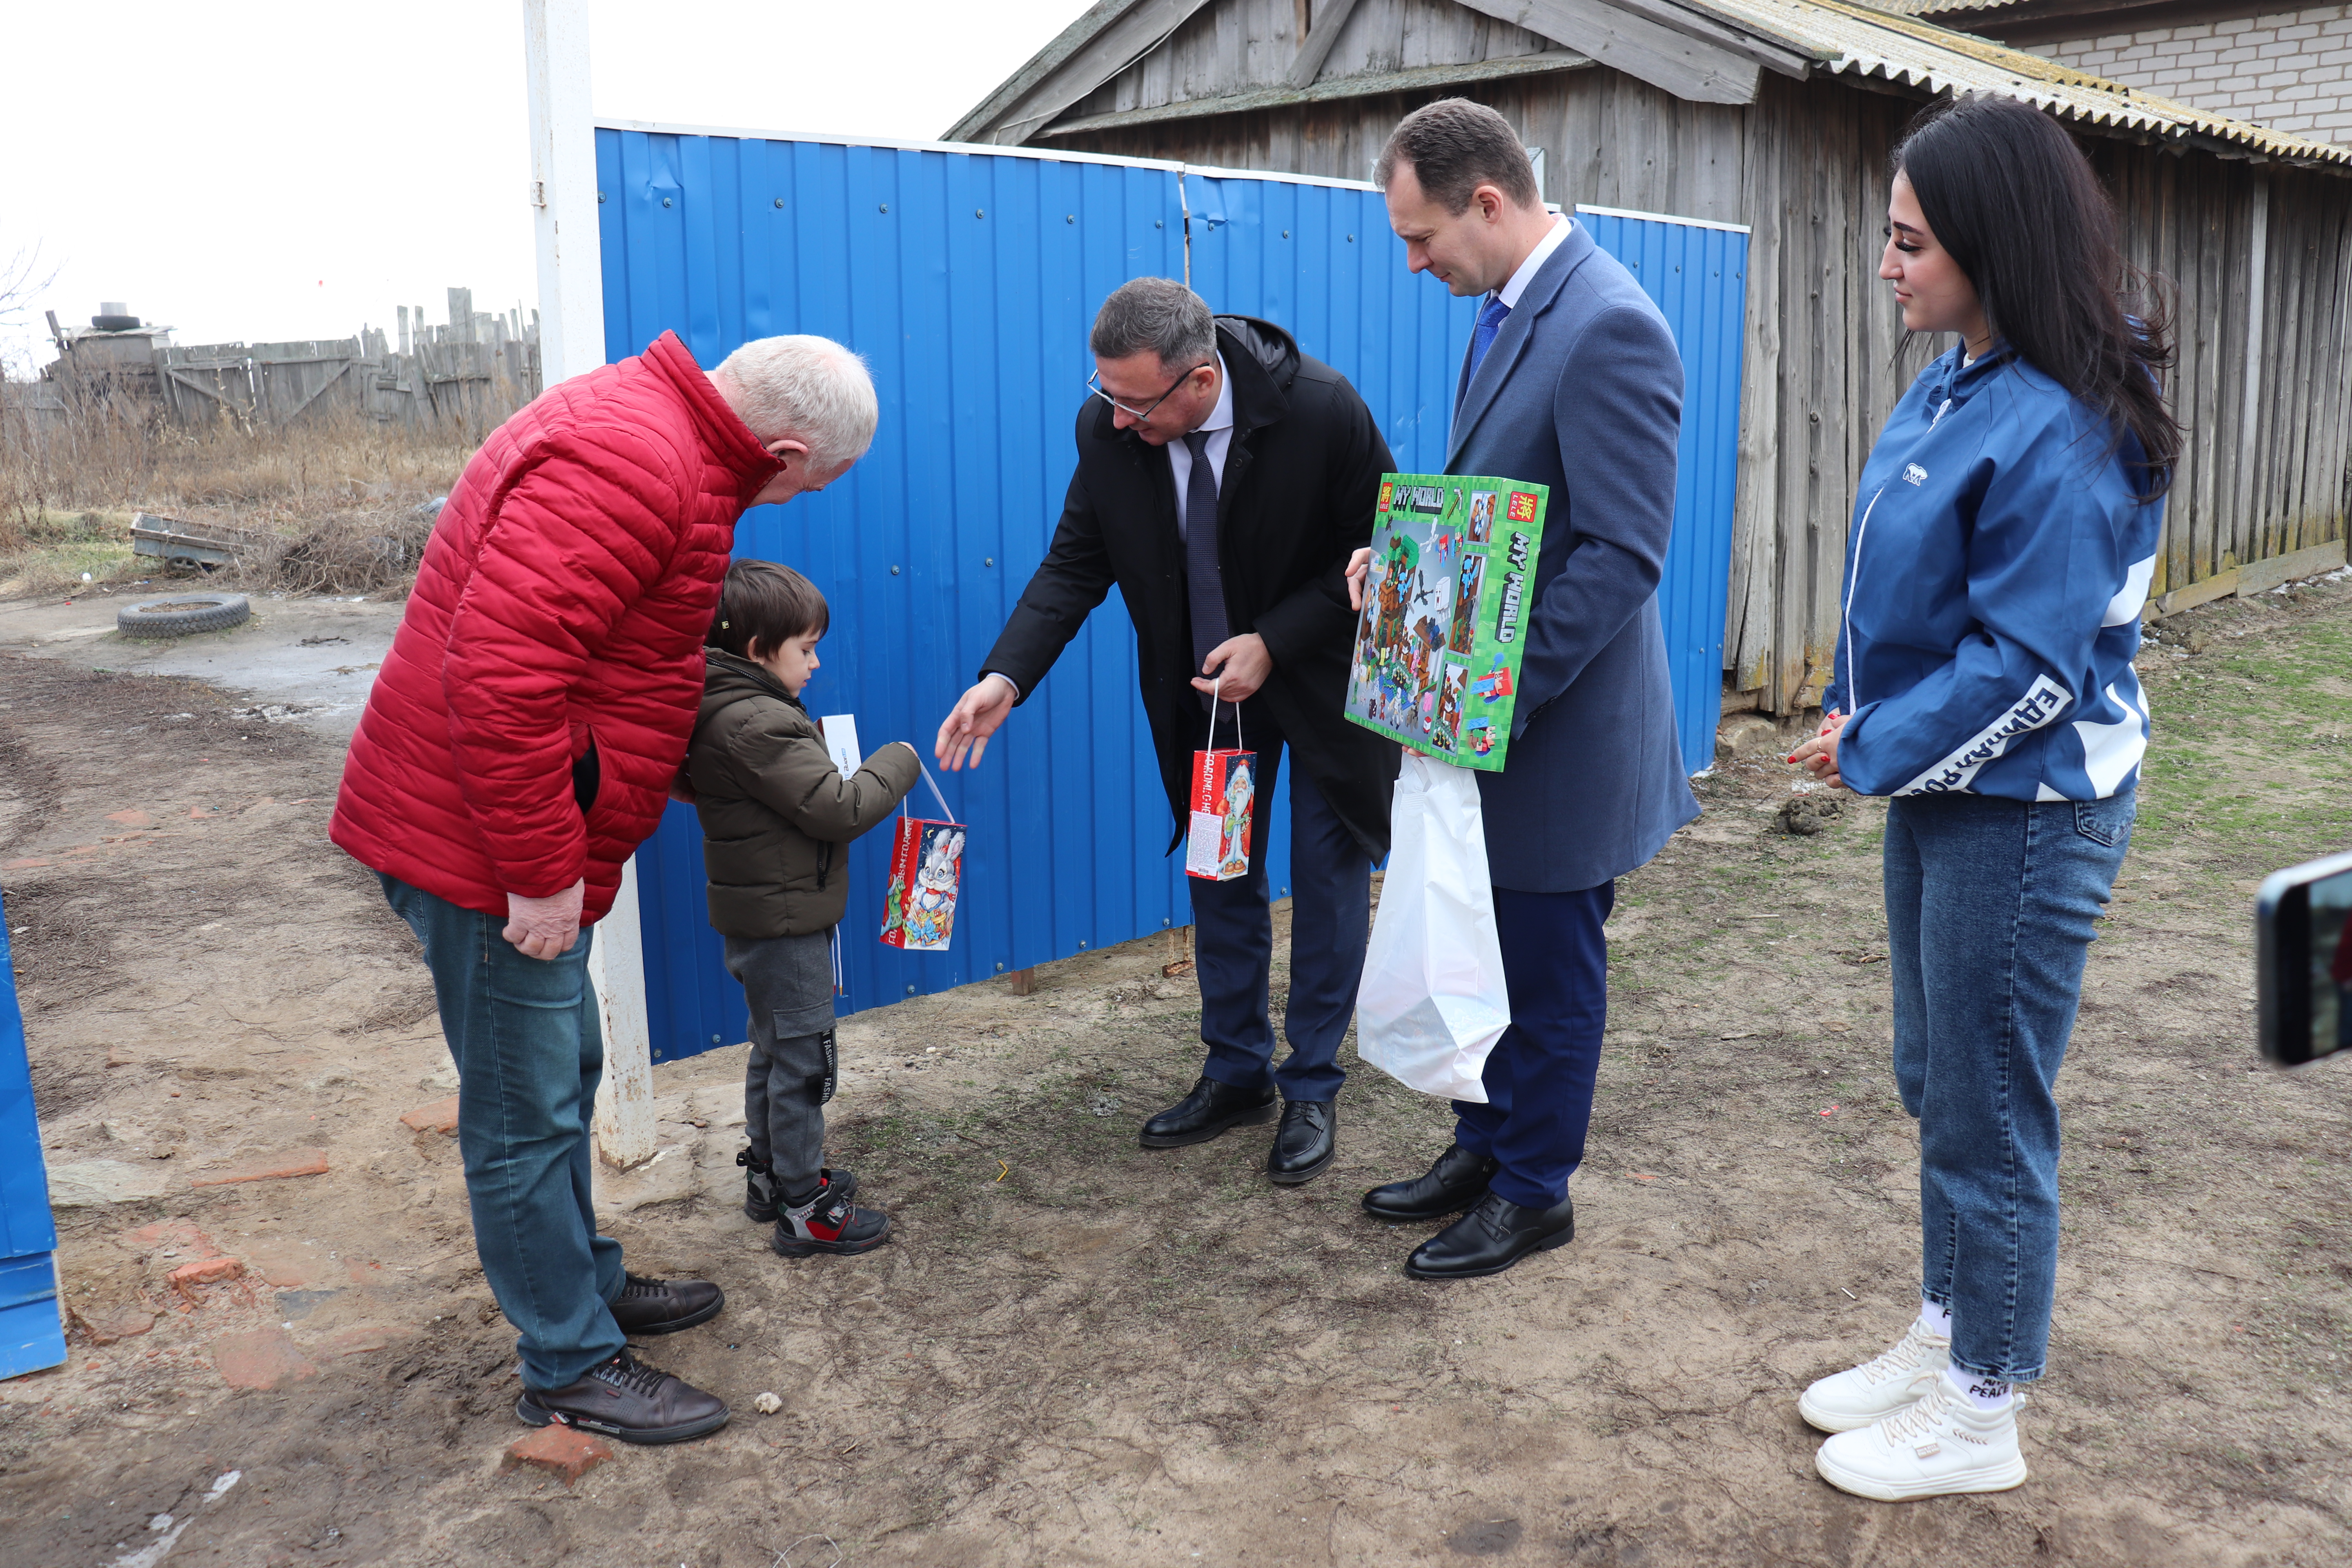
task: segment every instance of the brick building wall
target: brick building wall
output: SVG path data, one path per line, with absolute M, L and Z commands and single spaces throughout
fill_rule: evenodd
M 2073 67 L 2200 109 L 2317 140 L 2352 145 L 2352 5 L 2336 4 L 2216 22 L 2193 24 L 2022 47 Z

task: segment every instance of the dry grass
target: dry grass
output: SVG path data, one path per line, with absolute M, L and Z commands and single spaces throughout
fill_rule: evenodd
M 38 435 L 14 409 L 0 423 L 0 597 L 46 595 L 79 586 L 86 572 L 96 584 L 166 576 L 162 562 L 131 553 L 131 514 L 140 510 L 253 536 L 251 552 L 209 579 L 253 589 L 328 593 L 404 591 L 431 521 L 417 508 L 448 490 L 480 439 L 463 429 L 422 433 L 354 417 L 306 423 L 286 429 L 222 427 L 202 433 L 101 409 Z

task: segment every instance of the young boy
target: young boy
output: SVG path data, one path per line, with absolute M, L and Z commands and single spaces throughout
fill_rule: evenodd
M 742 560 L 730 566 L 706 644 L 706 690 L 688 751 L 687 768 L 704 836 L 709 921 L 725 940 L 725 965 L 743 986 L 750 1008 L 751 1046 L 746 1079 L 747 1215 L 777 1222 L 771 1246 L 783 1257 L 866 1252 L 887 1238 L 887 1215 L 853 1204 L 855 1176 L 822 1167 L 825 1104 L 837 1079 L 830 942 L 847 901 L 846 845 L 883 821 L 919 779 L 919 754 L 903 741 L 882 748 L 852 777 L 842 777 L 799 696 L 820 665 L 814 648 L 830 624 L 825 599 L 801 574 L 773 563 Z

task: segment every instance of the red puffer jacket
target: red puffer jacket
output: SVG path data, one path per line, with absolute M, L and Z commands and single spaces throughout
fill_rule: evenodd
M 676 335 L 666 333 L 644 354 L 559 384 L 505 422 L 472 458 L 436 521 L 401 626 L 352 742 L 330 837 L 362 863 L 468 909 L 504 916 L 509 893 L 545 898 L 586 879 L 583 922 L 611 909 L 625 861 L 656 826 L 686 748 L 703 689 L 703 647 L 740 513 L 780 468 L 729 406 Z M 575 795 L 575 766 L 594 746 L 596 790 L 583 813 Z

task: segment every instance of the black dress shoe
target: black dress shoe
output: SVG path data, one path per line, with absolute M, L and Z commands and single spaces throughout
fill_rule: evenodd
M 722 1400 L 643 1363 L 625 1350 L 571 1385 L 552 1390 L 526 1390 L 517 1402 L 516 1414 L 525 1424 L 538 1426 L 562 1424 L 635 1444 L 653 1445 L 684 1441 L 713 1432 L 727 1423 L 730 1411 Z
M 1210 1141 L 1233 1126 L 1259 1124 L 1275 1118 L 1277 1096 L 1272 1086 L 1253 1089 L 1238 1089 L 1202 1076 L 1185 1100 L 1149 1119 L 1141 1130 L 1140 1143 L 1147 1148 L 1178 1147 Z
M 716 1316 L 724 1308 L 724 1293 L 717 1285 L 698 1279 L 660 1280 L 627 1274 L 623 1292 L 609 1307 L 623 1333 L 635 1337 L 667 1334 L 698 1325 Z
M 1475 1155 L 1456 1143 L 1448 1146 L 1423 1176 L 1379 1186 L 1363 1194 L 1362 1206 L 1372 1216 L 1391 1222 L 1423 1222 L 1459 1213 L 1475 1204 L 1485 1194 L 1498 1163 L 1492 1158 Z
M 1475 1278 L 1500 1273 L 1531 1253 L 1560 1246 L 1574 1238 L 1573 1198 L 1566 1198 L 1551 1208 L 1541 1210 L 1517 1205 L 1489 1192 L 1475 1208 L 1416 1249 L 1406 1263 L 1406 1272 L 1414 1278 L 1440 1279 Z
M 1303 1184 L 1321 1173 L 1336 1155 L 1336 1104 L 1329 1100 L 1286 1100 L 1267 1161 L 1268 1178 L 1279 1185 Z

